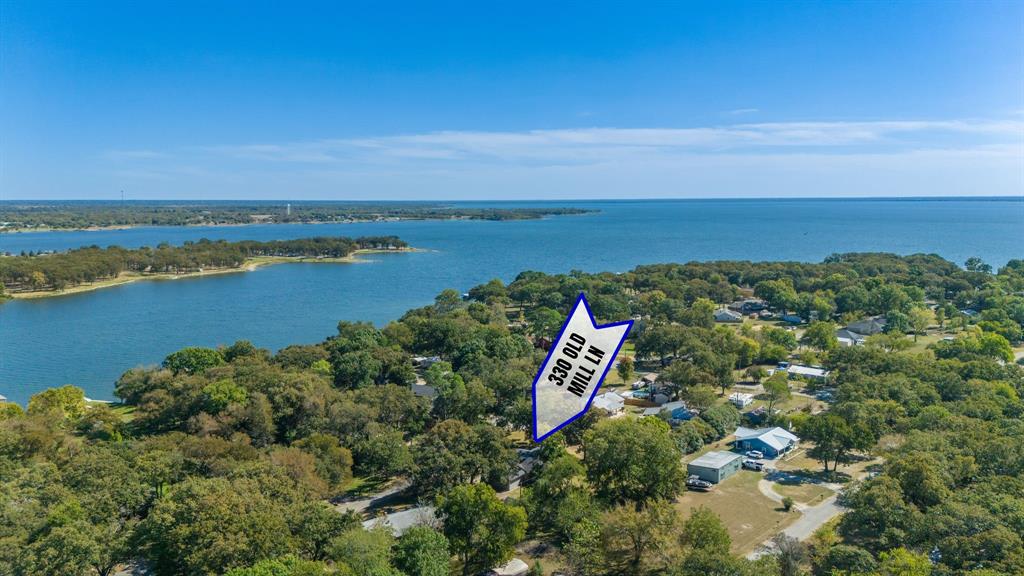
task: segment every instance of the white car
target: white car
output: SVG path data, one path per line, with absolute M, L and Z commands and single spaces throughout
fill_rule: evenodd
M 748 450 L 744 455 L 749 458 L 756 459 L 760 459 L 764 458 L 764 454 L 760 451 L 754 450 Z

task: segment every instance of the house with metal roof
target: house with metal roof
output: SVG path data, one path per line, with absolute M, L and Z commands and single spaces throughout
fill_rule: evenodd
M 875 316 L 858 321 L 847 325 L 845 329 L 858 334 L 867 335 L 873 335 L 883 332 L 887 323 L 885 316 Z
M 740 313 L 727 309 L 718 309 L 713 314 L 715 322 L 737 323 L 743 321 L 743 317 Z
M 866 336 L 850 330 L 846 328 L 843 328 L 836 331 L 836 336 L 840 345 L 846 347 L 863 345 L 866 340 Z
M 689 475 L 695 475 L 708 482 L 718 483 L 739 471 L 742 463 L 742 456 L 733 452 L 717 451 L 711 451 L 695 459 L 687 464 L 687 471 Z
M 762 452 L 768 458 L 775 458 L 792 450 L 798 445 L 799 439 L 796 435 L 781 427 L 753 429 L 739 426 L 734 433 L 735 437 L 734 447 L 740 451 L 753 450 Z
M 670 419 L 681 420 L 688 420 L 692 419 L 694 415 L 687 407 L 684 401 L 668 402 L 660 406 L 647 408 L 642 413 L 643 416 L 657 416 L 663 413 L 667 414 Z
M 784 369 L 788 374 L 790 378 L 801 377 L 813 380 L 826 380 L 829 374 L 829 371 L 819 367 L 800 365 L 793 364 Z
M 614 392 L 608 392 L 595 397 L 592 404 L 593 407 L 602 409 L 614 415 L 623 411 L 625 403 L 625 398 Z

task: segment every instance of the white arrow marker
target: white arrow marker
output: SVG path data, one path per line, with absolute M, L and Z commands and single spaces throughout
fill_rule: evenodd
M 598 326 L 595 321 L 585 297 L 582 292 L 552 345 L 534 381 L 533 388 L 534 441 L 539 442 L 581 416 L 586 412 L 615 359 L 632 325 L 632 320 Z

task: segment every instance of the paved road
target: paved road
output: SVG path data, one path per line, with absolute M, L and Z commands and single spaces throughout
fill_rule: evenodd
M 786 535 L 801 541 L 806 540 L 820 527 L 847 510 L 835 502 L 843 489 L 842 485 L 831 483 L 821 483 L 821 485 L 832 490 L 836 493 L 813 507 L 798 503 L 793 506 L 801 513 L 801 517 L 781 532 Z M 765 496 L 774 501 L 781 503 L 783 497 L 776 492 L 771 481 L 762 478 L 758 483 L 759 491 Z M 771 553 L 775 550 L 770 539 L 763 543 L 754 551 L 746 556 L 751 559 L 755 559 L 763 555 Z
M 782 533 L 798 540 L 803 541 L 810 537 L 815 531 L 829 521 L 845 511 L 846 509 L 836 503 L 839 494 L 830 497 L 815 506 L 806 506 L 796 505 L 800 508 L 801 516 L 795 522 L 783 530 Z M 761 556 L 772 553 L 775 549 L 770 539 L 746 556 L 750 559 L 755 559 Z

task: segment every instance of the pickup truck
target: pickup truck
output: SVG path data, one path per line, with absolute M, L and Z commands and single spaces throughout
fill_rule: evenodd
M 742 463 L 743 468 L 748 470 L 759 471 L 757 472 L 763 471 L 765 465 L 761 462 L 751 459 L 745 459 Z

